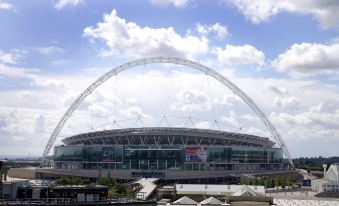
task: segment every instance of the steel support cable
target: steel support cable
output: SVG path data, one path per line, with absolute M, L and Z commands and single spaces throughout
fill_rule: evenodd
M 209 81 L 207 74 L 206 73 L 206 77 L 208 86 L 208 90 L 210 98 L 212 109 L 213 120 L 214 120 L 213 122 L 220 131 L 221 129 L 218 124 L 218 122 L 216 118 L 214 106 L 212 96 L 212 94 Z
M 271 134 L 272 136 L 283 151 L 291 166 L 294 168 L 294 164 L 291 158 L 291 156 L 282 138 L 272 123 L 268 120 L 266 116 L 259 108 L 250 97 L 249 97 L 239 88 L 233 83 L 229 80 L 220 74 L 213 70 L 205 66 L 195 62 L 188 60 L 179 58 L 169 57 L 156 57 L 152 58 L 147 58 L 135 60 L 119 66 L 107 72 L 95 81 L 87 88 L 81 93 L 67 110 L 58 123 L 56 127 L 52 133 L 44 150 L 41 162 L 44 166 L 46 158 L 50 151 L 62 128 L 73 112 L 86 97 L 99 86 L 114 75 L 118 73 L 136 66 L 146 64 L 159 63 L 163 63 L 178 64 L 196 69 L 211 76 L 223 84 L 231 90 L 236 94 L 256 113 L 259 118 L 264 124 Z
M 115 91 L 114 98 L 114 114 L 113 125 L 112 125 L 113 127 L 116 123 L 117 115 L 116 111 L 117 103 L 117 75 L 119 74 L 116 74 L 115 76 L 115 80 L 114 84 L 115 82 L 114 88 L 115 86 L 114 90 L 115 89 L 114 93 Z

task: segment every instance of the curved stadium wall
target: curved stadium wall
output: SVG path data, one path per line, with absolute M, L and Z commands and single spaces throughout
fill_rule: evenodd
M 65 144 L 60 146 L 55 146 L 54 151 L 54 169 L 91 170 L 125 170 L 134 171 L 134 176 L 143 176 L 151 171 L 155 172 L 162 171 L 162 173 L 152 173 L 155 174 L 164 174 L 168 171 L 212 171 L 249 172 L 277 171 L 283 169 L 283 153 L 281 149 L 274 147 L 275 143 L 266 138 L 252 135 L 211 130 L 184 128 L 176 128 L 157 127 L 153 128 L 133 128 L 108 130 L 81 134 L 65 138 L 61 141 Z

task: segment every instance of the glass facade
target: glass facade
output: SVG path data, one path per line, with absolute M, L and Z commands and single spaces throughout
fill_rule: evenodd
M 160 146 L 148 145 L 81 145 L 77 146 L 59 146 L 55 147 L 54 160 L 56 169 L 115 169 L 138 170 L 223 170 L 246 171 L 279 170 L 283 169 L 283 159 L 282 150 L 278 148 L 242 147 L 199 146 L 193 145 L 176 145 L 170 146 L 164 145 Z

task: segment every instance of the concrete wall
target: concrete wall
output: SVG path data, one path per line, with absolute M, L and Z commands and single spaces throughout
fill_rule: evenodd
M 8 176 L 16 178 L 27 179 L 36 179 L 36 172 L 35 168 L 10 168 L 8 172 Z

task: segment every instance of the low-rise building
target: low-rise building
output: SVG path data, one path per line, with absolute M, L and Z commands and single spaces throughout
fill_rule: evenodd
M 334 163 L 336 164 L 332 164 L 327 171 L 324 171 L 324 178 L 322 179 L 320 179 L 312 180 L 311 186 L 312 184 L 312 190 L 318 192 L 316 193 L 328 192 L 332 192 L 339 193 L 339 163 Z
M 29 180 L 24 179 L 20 179 L 14 178 L 16 179 L 11 178 L 13 179 L 7 179 L 7 180 L 2 182 L 1 187 L 2 192 L 0 198 L 3 199 L 15 199 L 17 196 L 18 188 L 26 186 L 30 185 L 29 184 Z

